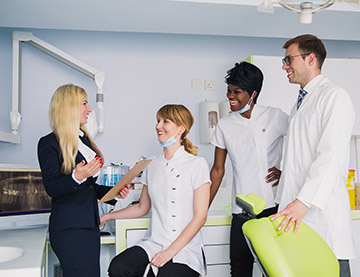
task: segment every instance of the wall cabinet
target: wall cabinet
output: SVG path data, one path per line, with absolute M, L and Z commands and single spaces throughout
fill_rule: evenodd
M 201 231 L 202 233 L 204 245 L 204 249 L 207 265 L 208 275 L 206 275 L 210 277 L 223 276 L 230 276 L 230 264 L 229 266 L 230 259 L 229 255 L 230 251 L 230 244 L 229 246 L 230 238 L 230 225 L 225 226 L 223 225 L 216 226 L 215 224 L 211 226 L 204 226 Z
M 213 237 L 207 236 L 211 240 L 208 240 L 203 236 L 204 246 L 204 250 L 206 258 L 208 269 L 208 275 L 206 275 L 210 277 L 223 276 L 230 276 L 229 257 L 229 244 L 230 226 L 213 226 L 209 227 L 202 227 L 203 234 L 207 232 L 210 228 L 212 233 L 217 234 Z M 138 229 L 136 230 L 127 230 L 126 246 L 129 247 L 133 246 L 136 242 L 143 238 L 146 232 L 146 229 Z M 218 236 L 222 237 L 219 241 L 215 241 Z
M 230 260 L 229 256 L 230 250 L 230 240 L 231 216 L 225 215 L 213 215 L 218 212 L 213 212 L 208 217 L 206 224 L 201 230 L 202 234 L 207 265 L 207 277 L 218 277 L 220 276 L 225 277 L 230 276 Z M 139 240 L 144 237 L 147 228 L 150 222 L 150 218 L 142 218 L 138 219 L 118 220 L 116 222 L 116 253 L 120 253 L 127 248 L 132 246 Z M 253 277 L 261 277 L 262 275 L 256 264 L 254 264 Z M 224 214 L 224 212 L 220 212 L 219 213 Z
M 204 244 L 204 248 L 208 269 L 208 277 L 230 276 L 229 253 L 230 228 L 231 220 L 231 216 L 209 216 L 209 217 L 205 225 L 201 230 Z M 116 220 L 116 252 L 119 253 L 127 248 L 132 246 L 139 240 L 144 237 L 147 228 L 150 222 L 150 218 L 142 218 L 135 220 Z

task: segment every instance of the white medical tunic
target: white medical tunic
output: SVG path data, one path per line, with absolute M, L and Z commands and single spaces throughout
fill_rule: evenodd
M 290 121 L 284 157 L 284 164 L 277 195 L 276 202 L 280 203 L 279 210 L 283 210 L 286 206 L 297 198 L 311 206 L 302 220 L 319 233 L 332 249 L 338 259 L 350 259 L 355 257 L 355 253 L 351 233 L 351 218 L 348 193 L 345 186 L 347 179 L 349 163 L 351 134 L 355 116 L 353 105 L 347 93 L 341 88 L 334 85 L 321 75 L 319 75 L 309 82 L 304 88 L 307 93 L 299 109 L 294 106 L 290 115 Z
M 250 119 L 245 118 L 237 112 L 233 112 L 228 116 L 220 119 L 216 127 L 211 143 L 217 147 L 222 149 L 226 149 L 231 161 L 233 173 L 232 190 L 232 196 L 233 202 L 232 209 L 233 213 L 241 213 L 241 208 L 235 204 L 235 195 L 240 194 L 246 195 L 249 193 L 254 193 L 266 200 L 267 208 L 275 206 L 274 198 L 274 194 L 270 183 L 266 183 L 265 178 L 268 174 L 268 169 L 275 166 L 279 169 L 282 156 L 282 149 L 284 136 L 286 135 L 288 123 L 288 115 L 277 108 L 260 106 L 256 104 L 253 109 Z
M 173 158 L 167 161 L 163 155 L 154 158 L 144 171 L 141 178 L 143 183 L 148 186 L 149 195 L 151 200 L 151 212 L 152 210 L 151 222 L 144 239 L 140 240 L 137 244 L 143 248 L 147 253 L 150 261 L 155 255 L 155 254 L 168 248 L 183 231 L 194 217 L 194 207 L 193 203 L 195 190 L 202 185 L 210 181 L 208 164 L 204 158 L 195 156 L 186 152 L 182 145 L 176 152 Z M 205 275 L 205 265 L 203 253 L 203 244 L 200 231 L 198 232 L 190 242 L 173 257 L 173 262 L 185 264 L 200 274 Z

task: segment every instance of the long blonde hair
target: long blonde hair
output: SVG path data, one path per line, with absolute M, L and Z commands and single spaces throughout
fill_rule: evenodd
M 75 167 L 75 161 L 78 151 L 78 146 L 79 128 L 83 131 L 90 141 L 93 149 L 100 158 L 102 154 L 92 139 L 84 125 L 80 125 L 80 106 L 81 102 L 87 99 L 86 91 L 82 88 L 71 84 L 67 84 L 59 87 L 55 92 L 52 97 L 49 109 L 49 115 L 50 125 L 59 142 L 61 153 L 63 160 L 61 167 L 61 171 L 65 174 L 70 174 Z
M 190 130 L 193 124 L 194 120 L 192 115 L 190 111 L 184 106 L 180 104 L 167 104 L 159 109 L 156 116 L 159 121 L 160 118 L 172 120 L 177 126 L 182 126 L 186 129 L 181 136 L 181 143 L 184 147 L 187 152 L 196 156 L 198 147 L 194 146 L 190 140 L 186 137 Z

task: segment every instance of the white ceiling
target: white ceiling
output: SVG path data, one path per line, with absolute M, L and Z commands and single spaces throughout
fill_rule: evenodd
M 283 8 L 276 6 L 274 14 L 261 13 L 257 11 L 257 5 L 262 0 L 216 0 L 223 4 L 213 3 L 215 0 L 197 2 L 162 0 L 63 0 L 59 1 L 43 0 L 0 0 L 0 27 L 74 30 L 161 33 L 218 35 L 265 37 L 287 38 L 303 33 L 312 33 L 323 39 L 350 40 L 360 41 L 360 4 L 336 3 L 328 9 L 314 14 L 312 24 L 298 24 L 298 15 Z

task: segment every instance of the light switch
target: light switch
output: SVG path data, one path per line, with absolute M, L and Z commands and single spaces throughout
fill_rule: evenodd
M 191 89 L 194 90 L 202 90 L 203 82 L 201 79 L 192 79 L 191 82 Z

